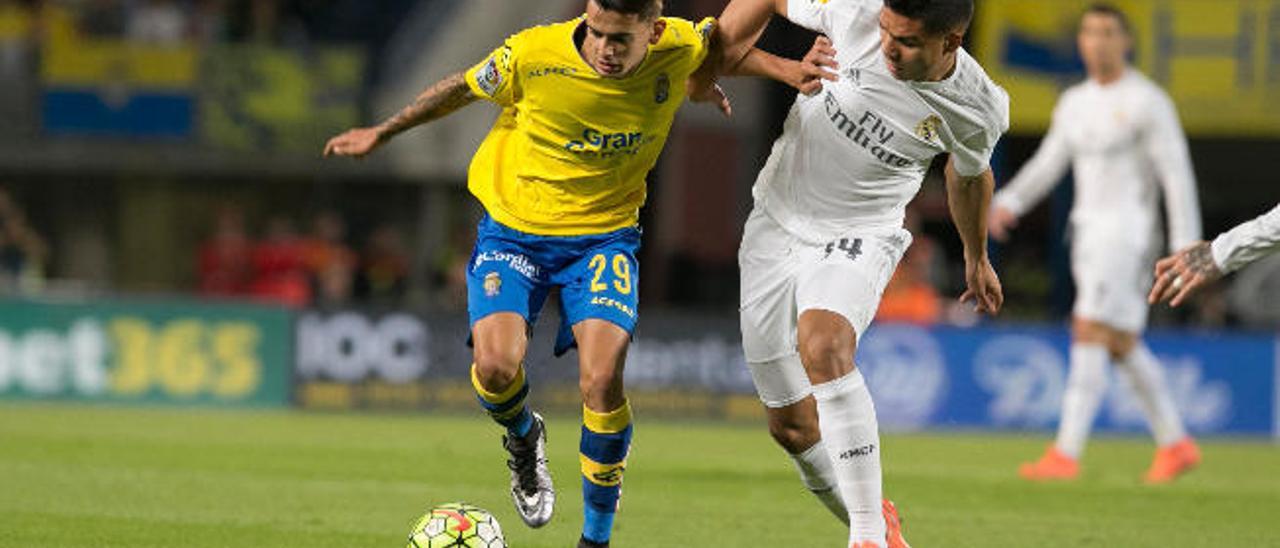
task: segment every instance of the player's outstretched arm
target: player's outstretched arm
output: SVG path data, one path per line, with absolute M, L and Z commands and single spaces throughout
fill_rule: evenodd
M 791 86 L 806 95 L 813 95 L 822 89 L 822 80 L 834 81 L 838 78 L 835 70 L 839 67 L 835 59 L 836 52 L 830 40 L 824 36 L 818 36 L 809 52 L 799 61 L 783 58 L 755 48 L 749 51 L 742 61 L 727 71 L 729 75 L 767 77 Z
M 961 302 L 975 301 L 976 311 L 993 315 L 998 313 L 1003 303 L 1002 288 L 998 277 L 990 263 L 987 251 L 987 216 L 994 187 L 994 176 L 990 169 L 975 177 L 962 177 L 954 169 L 953 160 L 949 160 L 945 171 L 949 210 L 964 246 L 966 281 L 967 288 L 960 298 Z
M 690 96 L 694 101 L 721 101 L 721 109 L 728 115 L 727 102 L 720 100 L 723 95 L 715 84 L 718 77 L 739 65 L 751 50 L 772 17 L 775 13 L 785 15 L 786 0 L 732 0 L 718 19 L 714 30 L 711 34 L 707 56 L 701 66 L 689 78 L 688 87 Z
M 1212 243 L 1201 241 L 1157 262 L 1155 273 L 1156 278 L 1149 296 L 1150 304 L 1168 300 L 1171 306 L 1177 307 L 1202 287 L 1212 284 L 1226 274 L 1234 271 L 1268 254 L 1280 252 L 1280 205 L 1267 213 L 1217 236 Z
M 445 78 L 423 91 L 412 104 L 408 105 L 398 113 L 377 126 L 351 129 L 329 140 L 324 149 L 324 157 L 339 156 L 363 157 L 396 135 L 416 126 L 441 118 L 479 99 L 467 85 L 464 73 L 458 72 Z
M 1063 104 L 1061 101 L 1055 109 L 1052 123 L 1047 134 L 1032 157 L 994 198 L 994 204 L 990 213 L 988 229 L 997 242 L 1007 241 L 1019 218 L 1047 195 L 1066 173 L 1072 158 L 1072 153 L 1064 131 L 1072 122 L 1065 113 Z
M 838 65 L 835 59 L 836 52 L 827 36 L 819 36 L 810 51 L 799 61 L 783 58 L 753 47 L 741 62 L 725 72 L 732 76 L 753 76 L 769 78 L 790 86 L 806 95 L 813 95 L 822 90 L 822 80 L 834 81 L 838 79 L 836 71 Z M 726 116 L 731 116 L 732 109 L 728 98 L 714 80 L 717 75 L 704 72 L 690 77 L 689 96 L 694 102 L 714 102 Z M 703 64 L 703 70 L 709 65 Z
M 717 19 L 717 25 L 712 43 L 714 48 L 708 58 L 715 61 L 711 69 L 720 75 L 737 65 L 745 58 L 759 39 L 772 16 L 776 14 L 785 16 L 787 0 L 732 0 Z

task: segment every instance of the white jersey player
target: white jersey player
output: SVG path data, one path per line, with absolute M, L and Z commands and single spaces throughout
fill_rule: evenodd
M 1170 301 L 1171 305 L 1176 307 L 1197 290 L 1238 269 L 1269 254 L 1280 252 L 1280 204 L 1267 213 L 1217 236 L 1212 242 L 1199 242 L 1157 262 L 1156 267 L 1156 282 L 1149 295 L 1149 302 Z
M 724 65 L 749 74 L 759 54 L 745 52 L 774 13 L 828 37 L 836 55 L 823 63 L 838 69 L 838 81 L 822 83 L 813 95 L 798 97 L 754 189 L 755 207 L 747 222 L 739 256 L 741 271 L 741 325 L 746 359 L 769 416 L 771 435 L 791 454 L 807 487 L 850 526 L 849 544 L 859 547 L 906 546 L 895 507 L 882 499 L 879 434 L 873 402 L 854 360 L 858 338 L 868 328 L 885 286 L 912 238 L 903 227 L 905 205 L 915 196 L 934 157 L 950 153 L 946 176 L 950 205 L 965 248 L 967 290 L 962 300 L 974 299 L 979 310 L 995 314 L 1003 302 L 999 281 L 987 258 L 985 219 L 994 182 L 988 160 L 1008 121 L 1008 97 L 960 45 L 974 11 L 971 0 L 733 0 L 721 16 L 717 39 L 723 48 Z M 823 38 L 817 49 L 829 51 Z
M 1072 272 L 1078 289 L 1073 312 L 1070 368 L 1057 439 L 1038 461 L 1022 465 L 1020 475 L 1031 480 L 1074 479 L 1079 473 L 1079 460 L 1107 384 L 1107 363 L 1113 360 L 1135 388 L 1159 448 L 1145 478 L 1150 482 L 1168 482 L 1197 464 L 1200 454 L 1178 415 L 1159 363 L 1139 337 L 1146 325 L 1152 265 L 1160 250 L 1158 197 L 1163 194 L 1167 212 L 1170 246 L 1177 250 L 1200 239 L 1201 228 L 1195 182 L 1185 138 L 1172 102 L 1160 88 L 1128 65 L 1126 58 L 1131 46 L 1130 28 L 1122 12 L 1100 3 L 1087 9 L 1082 17 L 1078 43 L 1089 79 L 1065 91 L 1056 106 L 1051 127 L 1034 156 L 995 198 L 990 230 L 998 240 L 1006 239 L 1008 229 L 1059 182 L 1070 165 L 1075 175 L 1075 201 L 1070 215 Z

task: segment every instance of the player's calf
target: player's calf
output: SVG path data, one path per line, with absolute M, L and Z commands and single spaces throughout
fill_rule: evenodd
M 604 413 L 597 412 L 584 405 L 583 412 L 583 424 L 580 445 L 580 459 L 582 478 L 584 506 L 584 522 L 581 546 L 607 546 L 610 540 L 614 519 L 618 508 L 623 478 L 633 430 L 630 405 L 624 401 L 620 407 Z
M 526 524 L 532 527 L 539 527 L 549 522 L 554 511 L 555 492 L 549 470 L 547 466 L 545 425 L 541 417 L 531 411 L 526 401 L 529 391 L 529 386 L 522 366 L 518 368 L 515 377 L 507 387 L 498 392 L 491 391 L 485 387 L 480 376 L 478 366 L 473 366 L 472 379 L 479 403 L 493 420 L 506 428 L 507 432 L 502 438 L 504 447 L 510 455 L 507 465 L 511 472 L 511 492 L 517 511 Z

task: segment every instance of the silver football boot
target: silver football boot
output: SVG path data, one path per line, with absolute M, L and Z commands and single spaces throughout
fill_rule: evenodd
M 551 520 L 554 511 L 555 493 L 546 458 L 546 433 L 544 419 L 537 413 L 533 413 L 533 425 L 525 437 L 503 436 L 503 445 L 512 457 L 506 462 L 511 472 L 511 493 L 518 514 L 529 527 L 536 528 L 543 526 Z

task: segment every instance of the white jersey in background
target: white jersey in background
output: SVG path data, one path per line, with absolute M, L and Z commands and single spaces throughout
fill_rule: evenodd
M 1151 269 L 1158 255 L 1159 227 L 1158 197 L 1163 194 L 1169 222 L 1168 246 L 1175 251 L 1202 238 L 1197 192 L 1186 140 L 1173 103 L 1163 90 L 1131 68 L 1118 80 L 1106 85 L 1090 80 L 1067 89 L 1058 102 L 1049 131 L 1035 154 L 1007 186 L 995 195 L 994 203 L 1020 217 L 1052 189 L 1072 166 L 1076 190 L 1070 216 L 1072 273 L 1078 290 L 1072 314 L 1134 334 L 1145 330 L 1149 308 L 1145 297 L 1152 283 Z
M 958 50 L 955 71 L 941 82 L 908 82 L 895 79 L 889 71 L 880 48 L 879 15 L 884 3 L 880 0 L 789 0 L 787 19 L 829 37 L 837 53 L 841 79 L 826 83 L 818 95 L 798 97 L 753 191 L 758 206 L 789 232 L 807 241 L 823 243 L 852 229 L 901 228 L 906 204 L 915 196 L 934 157 L 950 152 L 960 176 L 977 176 L 987 170 L 995 144 L 1008 125 L 1008 97 L 965 50 Z
M 1232 272 L 1268 254 L 1280 252 L 1280 204 L 1267 213 L 1253 220 L 1242 224 L 1215 238 L 1212 243 L 1212 254 L 1215 264 L 1224 274 Z
M 1201 225 L 1195 179 L 1184 134 L 1175 107 L 1165 92 L 1137 71 L 1131 69 L 1120 80 L 1104 86 L 1092 80 L 1070 87 L 1061 97 L 1053 115 L 1052 124 L 1037 153 L 995 198 L 995 203 L 1020 217 L 1039 201 L 1061 180 L 1068 166 L 1072 166 L 1075 184 L 1074 204 L 1070 216 L 1073 240 L 1127 244 L 1130 251 L 1147 257 L 1155 253 L 1159 227 L 1158 198 L 1162 189 L 1169 222 L 1168 246 L 1173 252 L 1201 239 Z

